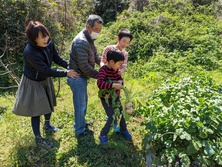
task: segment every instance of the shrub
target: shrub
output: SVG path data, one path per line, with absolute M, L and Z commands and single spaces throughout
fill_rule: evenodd
M 221 141 L 222 133 L 222 85 L 215 84 L 211 78 L 200 75 L 199 76 L 180 79 L 177 78 L 167 81 L 153 93 L 153 96 L 147 100 L 147 102 L 143 107 L 143 113 L 147 120 L 144 124 L 148 132 L 144 139 L 144 145 L 147 145 L 149 149 L 148 151 L 156 156 L 155 163 L 167 164 L 170 166 L 176 166 L 179 164 L 185 166 L 215 166 L 222 165 L 222 139 Z
M 158 1 L 152 1 L 144 8 L 144 12 L 135 11 L 133 12 L 126 10 L 119 15 L 118 16 L 116 22 L 106 25 L 104 36 L 102 32 L 103 39 L 99 38 L 96 42 L 102 44 L 100 47 L 104 47 L 114 41 L 117 35 L 118 30 L 124 27 L 129 29 L 132 31 L 134 38 L 127 49 L 129 53 L 129 60 L 134 62 L 140 59 L 146 61 L 152 57 L 158 55 L 157 53 L 161 53 L 161 55 L 175 53 L 186 58 L 188 63 L 192 66 L 202 66 L 203 69 L 212 70 L 219 67 L 218 61 L 222 55 L 220 34 L 222 33 L 222 25 L 221 21 L 218 21 L 216 16 L 214 15 L 213 6 L 200 6 L 196 8 L 192 5 L 192 2 L 177 1 L 173 3 L 170 2 L 166 3 L 162 3 Z M 165 60 L 169 62 L 170 60 Z

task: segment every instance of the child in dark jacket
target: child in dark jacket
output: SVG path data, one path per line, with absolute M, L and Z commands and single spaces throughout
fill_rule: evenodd
M 102 129 L 100 133 L 99 139 L 101 144 L 104 144 L 108 142 L 107 134 L 108 134 L 111 125 L 114 120 L 113 116 L 117 114 L 116 111 L 120 112 L 121 116 L 120 123 L 120 132 L 124 138 L 128 139 L 132 139 L 132 135 L 128 132 L 126 124 L 124 117 L 122 113 L 123 108 L 120 101 L 120 91 L 123 87 L 124 80 L 118 72 L 119 69 L 124 61 L 124 55 L 119 51 L 115 49 L 113 49 L 107 52 L 107 64 L 101 67 L 99 71 L 98 76 L 97 84 L 100 90 L 101 100 L 103 106 L 108 117 L 106 123 Z M 106 97 L 113 89 L 114 91 L 114 95 L 108 97 L 108 101 L 107 102 Z M 117 104 L 114 108 L 114 103 Z

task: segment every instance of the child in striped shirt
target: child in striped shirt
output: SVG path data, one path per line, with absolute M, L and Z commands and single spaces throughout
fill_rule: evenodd
M 120 90 L 122 89 L 124 81 L 118 71 L 124 61 L 124 55 L 119 51 L 115 49 L 112 49 L 107 52 L 107 63 L 103 66 L 100 69 L 98 75 L 97 84 L 100 90 L 100 92 L 102 92 L 100 97 L 101 99 L 102 104 L 108 117 L 108 118 L 105 124 L 100 133 L 99 139 L 101 144 L 104 144 L 108 142 L 107 134 L 108 134 L 111 125 L 114 120 L 113 115 L 114 115 L 116 110 L 113 106 L 113 102 L 115 101 L 115 104 L 118 104 L 118 111 L 119 111 L 121 115 L 120 124 L 120 132 L 124 138 L 128 139 L 132 139 L 132 135 L 128 132 L 126 124 L 124 117 L 122 113 L 123 108 L 120 101 Z M 110 96 L 109 97 L 110 90 L 114 90 L 114 95 Z M 106 100 L 108 94 L 108 100 Z
M 112 49 L 116 49 L 120 51 L 124 56 L 124 60 L 118 71 L 121 76 L 125 71 L 126 71 L 128 59 L 128 52 L 124 49 L 128 47 L 133 38 L 133 36 L 131 32 L 127 29 L 121 29 L 118 34 L 117 39 L 117 44 L 113 45 L 109 45 L 105 47 L 102 54 L 102 58 L 101 61 L 100 66 L 104 66 L 102 65 L 107 64 L 107 52 Z M 119 132 L 120 130 L 116 121 L 114 121 L 114 130 L 115 132 Z

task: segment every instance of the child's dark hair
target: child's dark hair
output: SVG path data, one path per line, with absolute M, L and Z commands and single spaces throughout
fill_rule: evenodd
M 114 62 L 115 63 L 119 61 L 124 61 L 124 56 L 119 50 L 115 49 L 112 49 L 108 51 L 107 54 L 107 61 L 113 60 Z
M 129 37 L 131 42 L 132 38 L 133 40 L 133 36 L 131 32 L 127 29 L 121 29 L 118 34 L 119 39 L 121 40 L 121 38 L 125 37 Z

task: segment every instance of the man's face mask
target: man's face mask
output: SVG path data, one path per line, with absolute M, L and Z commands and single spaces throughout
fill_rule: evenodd
M 92 31 L 92 33 L 90 35 L 92 39 L 96 39 L 99 35 L 99 33 Z

